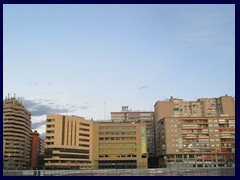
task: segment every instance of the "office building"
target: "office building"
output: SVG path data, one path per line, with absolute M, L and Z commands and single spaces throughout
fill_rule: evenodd
M 92 133 L 93 122 L 77 116 L 53 115 L 47 115 L 46 129 L 45 150 L 44 161 L 45 165 L 45 169 L 92 169 L 92 155 L 91 153 L 92 145 L 93 131 Z
M 235 101 L 233 97 L 229 96 L 225 95 L 227 96 L 222 96 L 218 98 L 200 98 L 196 101 L 185 101 L 182 99 L 175 98 L 171 97 L 169 100 L 161 101 L 157 101 L 154 106 L 155 110 L 155 120 L 157 120 L 161 119 L 165 117 L 197 117 L 214 116 L 218 116 L 222 114 L 227 114 L 231 116 L 235 116 Z
M 114 168 L 147 168 L 147 150 L 146 127 L 146 123 L 134 122 L 124 123 L 102 122 L 87 120 L 81 117 L 76 116 L 54 115 L 47 115 L 46 132 L 46 139 L 44 160 L 45 164 L 45 169 L 91 169 Z
M 147 168 L 147 148 L 146 127 L 146 123 L 138 121 L 128 122 L 114 122 L 108 121 L 110 122 L 94 122 L 93 133 L 94 131 L 93 142 L 93 162 L 96 169 L 116 169 L 137 168 Z
M 147 145 L 148 159 L 148 163 L 149 167 L 154 166 L 155 148 L 155 137 L 154 118 L 154 112 L 152 111 L 138 111 L 129 109 L 128 106 L 122 106 L 122 111 L 118 112 L 111 112 L 111 120 L 114 122 L 130 122 L 133 120 L 139 120 L 142 122 L 146 123 L 147 133 Z
M 225 95 L 218 98 L 201 98 L 197 100 L 197 101 L 201 103 L 201 106 L 202 116 L 218 116 L 222 114 L 227 114 L 231 116 L 235 116 L 235 101 L 233 97 Z
M 9 97 L 4 100 L 3 105 L 3 128 L 4 156 L 4 169 L 10 169 L 14 170 L 19 169 L 28 169 L 30 166 L 30 151 L 31 129 L 31 115 L 29 111 L 24 107 L 20 101 L 15 98 L 16 97 L 10 98 Z

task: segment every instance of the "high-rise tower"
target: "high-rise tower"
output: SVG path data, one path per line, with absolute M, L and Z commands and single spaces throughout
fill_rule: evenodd
M 30 112 L 15 98 L 16 97 L 10 98 L 9 97 L 4 100 L 3 105 L 3 125 L 4 159 L 4 169 L 26 169 L 29 167 L 30 159 L 29 155 L 30 151 L 31 126 L 31 116 Z

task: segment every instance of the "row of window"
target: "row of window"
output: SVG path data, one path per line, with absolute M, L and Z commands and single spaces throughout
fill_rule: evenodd
M 99 146 L 102 147 L 123 147 L 132 146 L 136 146 L 136 143 L 100 143 Z
M 197 134 L 184 134 L 183 133 L 182 138 L 209 138 L 209 135 L 203 135 L 199 134 L 201 135 Z
M 200 134 L 204 133 L 208 133 L 208 129 L 201 129 L 195 130 L 189 129 L 191 130 L 182 130 L 182 133 L 196 133 Z
M 89 153 L 89 150 L 79 149 L 75 149 L 61 148 L 50 148 L 46 149 L 49 151 L 53 151 L 56 150 L 54 151 L 65 152 L 80 153 Z
M 137 163 L 137 161 L 135 160 L 102 160 L 98 162 L 100 163 L 98 164 L 107 163 L 117 164 L 126 163 Z
M 136 126 L 99 126 L 99 129 L 102 130 L 121 130 L 119 129 L 124 130 L 126 129 L 127 130 L 133 129 L 136 129 Z
M 83 128 L 79 128 L 80 131 L 84 131 L 89 132 L 91 130 Z
M 68 164 L 81 163 L 79 164 L 84 163 L 91 163 L 91 161 L 86 161 L 72 160 L 47 160 L 44 162 L 49 163 L 70 163 Z
M 99 149 L 100 154 L 101 153 L 114 152 L 135 152 L 138 150 L 135 148 L 109 148 L 105 149 Z
M 209 139 L 186 139 L 188 140 L 184 139 L 183 142 L 184 143 L 209 143 Z
M 90 137 L 90 135 L 88 134 L 79 133 L 79 136 Z M 54 139 L 54 136 L 46 136 L 46 139 Z M 52 131 L 47 131 L 48 134 L 50 134 L 54 133 L 54 130 L 50 130 Z
M 79 141 L 84 142 L 89 142 L 89 139 L 84 139 L 80 138 Z
M 211 152 L 211 149 L 183 149 L 182 152 Z
M 90 125 L 91 124 L 84 123 L 80 123 L 80 126 L 85 126 L 89 127 Z
M 137 157 L 137 155 L 135 154 L 99 154 L 99 158 L 113 158 L 128 157 Z
M 47 119 L 47 122 L 55 122 L 55 119 Z
M 83 136 L 88 137 L 91 135 L 87 134 L 79 133 L 79 136 Z
M 135 131 L 123 132 L 116 132 L 112 131 L 114 132 L 99 132 L 99 135 L 136 135 L 136 132 Z
M 54 128 L 56 126 L 53 124 L 49 125 L 47 125 L 47 128 Z
M 99 140 L 136 140 L 136 137 L 99 137 Z
M 89 145 L 87 144 L 79 144 L 80 147 L 89 147 Z

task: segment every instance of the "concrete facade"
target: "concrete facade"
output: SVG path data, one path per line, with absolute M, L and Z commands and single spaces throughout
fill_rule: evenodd
M 92 155 L 91 151 L 92 147 L 92 138 L 93 134 L 92 132 L 93 122 L 77 116 L 53 115 L 47 115 L 46 129 L 45 152 L 44 159 L 45 165 L 45 169 L 92 169 Z
M 155 136 L 154 117 L 154 112 L 152 111 L 142 111 L 130 110 L 129 111 L 128 106 L 122 106 L 122 111 L 118 112 L 111 112 L 111 120 L 114 122 L 120 122 L 118 121 L 127 122 L 133 120 L 139 120 L 142 122 L 146 123 L 147 133 L 147 145 L 148 157 L 154 157 L 155 153 Z
M 163 166 L 176 164 L 180 164 L 176 162 L 187 162 L 182 160 L 176 159 L 177 158 L 193 157 L 196 159 L 205 158 L 206 155 L 209 158 L 209 152 L 213 155 L 211 160 L 207 162 L 213 162 L 212 166 L 221 166 L 226 165 L 231 161 L 235 161 L 235 103 L 234 98 L 230 96 L 223 96 L 218 98 L 201 98 L 196 101 L 186 101 L 172 97 L 168 100 L 164 101 L 157 101 L 155 104 L 155 121 L 156 143 L 156 155 L 159 159 L 159 165 Z M 188 143 L 190 145 L 184 144 L 183 138 L 194 138 L 198 140 Z M 190 151 L 185 151 L 187 150 L 185 146 L 196 146 L 198 150 L 190 149 Z M 223 157 L 223 160 L 213 161 L 213 159 L 217 159 L 217 157 Z M 224 139 L 223 134 L 227 135 L 231 139 Z M 207 151 L 202 151 L 199 148 L 205 149 Z M 184 150 L 178 147 L 183 146 Z M 199 159 L 198 161 L 199 165 L 201 163 Z M 232 150 L 228 150 L 230 146 Z M 221 124 L 222 122 L 227 124 Z M 212 124 L 213 121 L 216 124 Z M 195 160 L 194 165 L 196 166 Z M 193 162 L 192 158 L 191 162 Z
M 44 158 L 45 164 L 45 169 L 99 169 L 108 167 L 109 168 L 129 168 L 133 167 L 138 168 L 143 168 L 147 167 L 147 151 L 146 146 L 147 142 L 146 135 L 146 127 L 145 123 L 122 123 L 104 122 L 95 122 L 76 116 L 54 115 L 48 115 L 47 118 L 46 131 L 45 154 Z
M 28 169 L 30 166 L 30 152 L 31 146 L 30 148 L 31 134 L 31 115 L 29 111 L 22 105 L 20 101 L 14 97 L 12 98 L 6 98 L 3 103 L 3 127 L 4 157 L 4 169 Z
M 112 122 L 95 122 L 93 130 L 94 134 L 93 145 L 93 155 L 94 167 L 100 169 L 109 169 L 113 168 L 115 169 L 138 168 L 147 168 L 147 145 L 146 128 L 146 124 L 142 122 L 136 122 L 126 123 L 118 122 L 120 123 Z
M 174 166 L 187 165 L 196 167 L 197 166 L 201 167 L 206 166 L 216 167 L 221 166 L 228 166 L 235 163 L 235 116 L 219 116 L 217 117 L 174 117 L 164 118 L 159 121 L 159 128 L 161 129 L 160 144 L 160 153 L 159 151 L 160 163 L 164 166 Z

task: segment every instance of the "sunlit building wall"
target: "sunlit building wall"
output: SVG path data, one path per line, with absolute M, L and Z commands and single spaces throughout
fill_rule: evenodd
M 160 164 L 164 166 L 178 166 L 185 165 L 183 166 L 202 167 L 217 167 L 230 166 L 235 164 L 235 116 L 219 116 L 217 117 L 174 117 L 164 118 L 159 121 L 159 126 L 161 134 L 160 139 Z
M 122 111 L 116 112 L 111 112 L 111 120 L 114 122 L 131 122 L 131 120 L 139 120 L 142 122 L 146 123 L 147 135 L 147 145 L 148 159 L 148 163 L 149 167 L 153 166 L 154 165 L 155 149 L 155 136 L 154 117 L 154 112 L 152 111 L 147 111 L 141 110 L 143 111 L 132 110 L 127 107 L 129 106 L 122 106 Z
M 4 151 L 4 169 L 28 169 L 30 166 L 30 153 L 31 147 L 30 149 L 31 131 L 31 115 L 29 111 L 24 107 L 20 101 L 15 98 L 16 97 L 10 98 L 9 97 L 4 100 L 3 105 L 3 138 L 5 146 Z
M 114 169 L 137 168 L 147 168 L 147 147 L 146 124 L 138 121 L 138 122 L 125 123 L 123 122 L 95 122 L 93 130 L 94 134 L 93 139 L 93 159 L 95 168 L 100 169 L 109 169 L 114 168 Z
M 91 150 L 92 142 L 92 138 L 93 134 L 92 129 L 93 122 L 77 116 L 53 115 L 47 115 L 46 129 L 45 150 L 44 159 L 45 169 L 93 169 L 92 163 Z
M 198 159 L 198 163 L 193 165 L 204 166 L 204 164 L 201 165 L 200 158 L 210 158 L 210 156 L 203 151 L 195 151 L 194 148 L 188 152 L 184 150 L 184 154 L 178 154 L 181 152 L 174 152 L 166 151 L 167 149 L 173 151 L 177 147 L 176 151 L 183 151 L 177 148 L 183 143 L 183 138 L 197 139 L 191 143 L 192 141 L 188 140 L 189 144 L 185 144 L 184 146 L 193 147 L 195 146 L 203 149 L 207 147 L 209 152 L 215 154 L 216 158 L 211 156 L 211 161 L 206 159 L 205 165 L 211 162 L 213 166 L 224 166 L 235 161 L 235 101 L 233 97 L 225 95 L 218 98 L 201 98 L 196 101 L 186 101 L 172 97 L 168 100 L 162 101 L 157 101 L 154 106 L 155 110 L 155 121 L 156 143 L 156 155 L 159 159 L 159 165 L 162 166 L 173 164 L 179 161 L 178 165 L 183 161 L 178 159 L 191 157 L 190 160 L 194 159 Z M 213 160 L 219 157 L 218 162 Z M 231 150 L 225 149 L 231 146 Z M 213 120 L 215 124 L 211 124 Z M 223 126 L 222 122 L 226 123 Z M 221 138 L 216 138 L 221 136 Z M 222 147 L 222 149 L 218 148 Z M 230 139 L 223 139 L 228 138 Z

